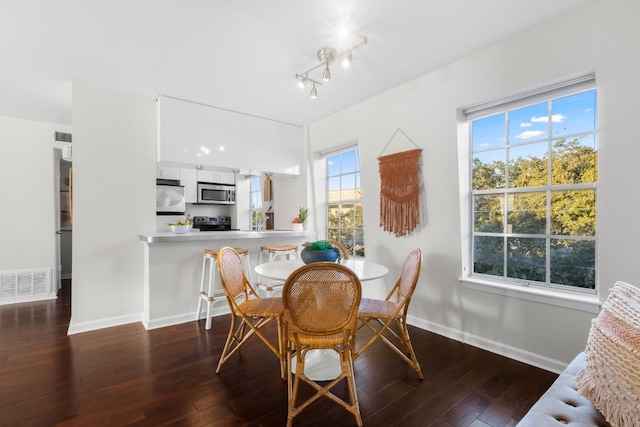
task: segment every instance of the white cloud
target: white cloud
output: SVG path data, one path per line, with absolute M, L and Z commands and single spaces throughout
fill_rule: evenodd
M 532 123 L 524 122 L 525 123 L 521 123 L 520 126 L 521 127 L 531 127 L 532 125 Z
M 533 123 L 548 123 L 548 116 L 543 116 L 539 117 L 534 115 L 531 119 L 532 124 Z M 553 115 L 552 115 L 551 119 L 553 123 L 562 123 L 567 117 L 561 114 L 555 114 Z
M 533 131 L 527 131 L 523 132 L 516 136 L 517 139 L 529 139 L 537 137 L 545 133 L 546 132 L 541 130 L 537 131 L 531 130 Z

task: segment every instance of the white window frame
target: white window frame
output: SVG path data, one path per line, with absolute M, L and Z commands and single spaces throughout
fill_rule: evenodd
M 600 311 L 600 302 L 597 294 L 599 283 L 596 276 L 595 291 L 589 292 L 583 289 L 574 289 L 563 286 L 561 290 L 550 286 L 533 286 L 525 281 L 507 280 L 497 277 L 473 274 L 473 232 L 471 174 L 471 151 L 470 136 L 471 120 L 490 115 L 579 92 L 596 88 L 595 81 L 595 74 L 587 74 L 510 97 L 479 105 L 458 109 L 457 114 L 459 189 L 461 212 L 461 236 L 462 262 L 460 279 L 463 288 L 569 308 L 596 314 Z M 596 250 L 596 266 L 597 264 L 597 248 Z
M 325 173 L 324 177 L 325 183 L 325 207 L 326 223 L 327 237 L 329 237 L 329 214 L 328 209 L 330 204 L 334 204 L 335 201 L 329 201 L 329 189 L 328 180 L 330 179 L 329 174 L 329 169 L 327 163 L 330 157 L 343 154 L 352 151 L 357 151 L 358 162 L 357 167 L 357 171 L 360 181 L 360 191 L 362 194 L 361 168 L 360 159 L 360 152 L 356 141 L 353 141 L 346 144 L 334 148 L 319 152 L 318 156 L 323 160 Z M 356 199 L 348 199 L 340 200 L 340 203 L 350 203 L 350 202 L 362 204 L 362 197 L 360 200 Z M 354 254 L 352 249 L 349 254 L 352 257 L 359 257 L 359 255 Z M 363 241 L 364 243 L 364 224 L 362 228 Z M 366 254 L 366 244 L 363 244 Z M 348 250 L 350 245 L 345 245 Z M 352 230 L 360 230 L 355 228 Z

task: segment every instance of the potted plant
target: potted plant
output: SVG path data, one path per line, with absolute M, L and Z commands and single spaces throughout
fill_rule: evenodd
M 308 215 L 308 208 L 304 208 L 300 207 L 298 216 L 293 219 L 292 222 L 292 227 L 293 231 L 303 231 L 304 227 L 304 222 L 306 219 Z
M 314 262 L 340 262 L 341 258 L 340 250 L 329 242 L 324 240 L 320 241 L 308 242 L 302 245 L 304 246 L 301 252 L 302 261 L 306 264 Z

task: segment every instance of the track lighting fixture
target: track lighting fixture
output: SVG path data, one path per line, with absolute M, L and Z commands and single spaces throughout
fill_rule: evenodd
M 309 77 L 310 73 L 324 66 L 321 78 L 323 82 L 327 82 L 331 80 L 331 73 L 330 66 L 340 57 L 344 68 L 348 68 L 351 64 L 353 59 L 353 50 L 367 43 L 367 37 L 359 34 L 352 34 L 350 39 L 355 39 L 345 50 L 338 52 L 335 48 L 329 47 L 323 47 L 317 51 L 317 56 L 320 63 L 304 72 L 295 74 L 300 88 L 304 88 L 309 81 L 313 83 L 310 96 L 314 100 L 317 96 L 317 90 L 316 85 L 322 85 L 321 81 Z

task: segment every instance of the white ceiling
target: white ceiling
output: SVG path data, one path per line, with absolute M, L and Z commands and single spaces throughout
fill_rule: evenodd
M 0 115 L 71 124 L 71 80 L 153 97 L 163 94 L 295 124 L 309 123 L 417 77 L 527 28 L 587 4 L 590 0 L 226 0 L 0 0 Z M 297 87 L 294 75 L 318 64 L 316 53 L 320 47 L 332 45 L 337 29 L 343 25 L 368 37 L 368 43 L 356 51 L 353 67 L 345 71 L 336 64 L 332 69 L 332 80 L 318 89 L 318 99 L 310 100 L 308 87 L 302 90 Z

